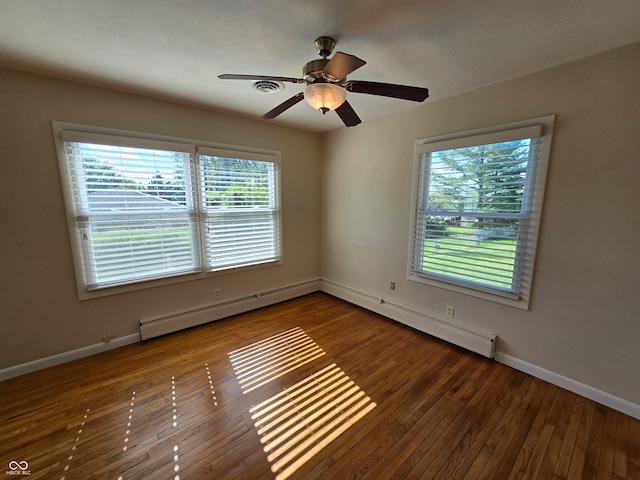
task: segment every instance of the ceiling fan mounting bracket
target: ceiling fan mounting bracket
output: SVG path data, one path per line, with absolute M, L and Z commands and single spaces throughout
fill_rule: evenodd
M 317 38 L 314 43 L 315 48 L 320 56 L 324 59 L 331 54 L 336 45 L 336 41 L 332 38 L 327 36 L 323 36 Z

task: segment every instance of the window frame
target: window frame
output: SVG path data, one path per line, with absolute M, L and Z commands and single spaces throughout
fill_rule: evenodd
M 68 230 L 71 246 L 78 299 L 84 300 L 211 277 L 236 272 L 279 265 L 283 263 L 282 217 L 281 186 L 281 155 L 279 151 L 232 145 L 178 137 L 129 131 L 57 121 L 53 121 L 52 126 L 56 148 Z M 191 241 L 193 248 L 198 248 L 200 263 L 196 271 L 164 276 L 152 279 L 144 279 L 91 289 L 87 284 L 85 269 L 85 249 L 82 245 L 80 230 L 77 225 L 76 202 L 73 192 L 72 175 L 65 148 L 65 141 L 73 141 L 89 143 L 91 139 L 101 138 L 121 139 L 124 145 L 145 148 L 155 145 L 177 145 L 190 153 L 190 189 L 194 191 L 195 207 L 195 226 L 194 231 L 197 236 Z M 204 151 L 217 151 L 232 154 L 234 159 L 267 161 L 274 165 L 274 183 L 276 208 L 275 229 L 276 254 L 273 260 L 219 270 L 209 270 L 205 249 L 205 225 L 204 196 L 200 158 L 200 149 Z
M 255 152 L 250 155 L 244 154 L 242 160 L 271 163 L 273 167 L 273 181 L 274 195 L 269 197 L 274 202 L 267 207 L 253 207 L 247 209 L 228 207 L 220 209 L 209 208 L 204 201 L 200 201 L 202 223 L 201 227 L 203 248 L 205 251 L 213 247 L 206 231 L 208 217 L 221 216 L 228 218 L 244 217 L 248 212 L 259 213 L 268 213 L 266 217 L 275 216 L 275 227 L 272 234 L 276 239 L 274 257 L 281 256 L 282 233 L 281 228 L 282 223 L 281 218 L 280 199 L 281 191 L 280 184 L 279 165 L 268 155 Z M 196 160 L 198 164 L 200 191 L 203 196 L 206 182 L 202 157 L 215 157 L 229 159 L 238 159 L 238 150 L 233 150 L 201 146 L 196 153 Z M 266 264 L 271 264 L 278 260 L 261 260 L 249 265 L 238 266 L 236 265 L 215 267 L 205 253 L 204 259 L 205 269 L 210 272 L 222 272 L 255 265 Z M 224 214 L 218 213 L 224 211 Z
M 526 310 L 529 308 L 538 240 L 555 115 L 547 115 L 526 120 L 420 139 L 415 142 L 409 245 L 407 269 L 407 279 L 412 281 L 437 287 L 515 307 Z M 424 248 L 424 234 L 418 226 L 418 214 L 420 210 L 421 188 L 421 169 L 423 154 L 459 148 L 505 142 L 519 138 L 530 138 L 536 135 L 540 143 L 536 146 L 537 152 L 534 175 L 530 175 L 531 159 L 527 163 L 528 171 L 524 196 L 530 196 L 529 211 L 517 214 L 525 221 L 518 225 L 522 230 L 516 244 L 516 255 L 521 257 L 514 263 L 513 272 L 522 267 L 520 290 L 514 294 L 499 288 L 461 280 L 441 275 L 427 273 L 413 267 L 417 259 L 416 248 Z M 428 193 L 432 178 L 429 173 L 425 189 Z

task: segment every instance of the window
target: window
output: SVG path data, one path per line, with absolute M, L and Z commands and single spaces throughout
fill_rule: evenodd
M 83 131 L 88 128 L 55 123 L 56 140 L 61 150 L 60 160 L 71 233 L 75 245 L 74 254 L 77 274 L 82 280 L 79 290 L 91 291 L 190 274 L 200 274 L 263 264 L 277 263 L 281 260 L 279 194 L 279 156 L 271 152 L 241 151 L 179 139 L 117 135 Z
M 535 254 L 553 120 L 551 116 L 509 125 L 418 141 L 416 145 L 416 180 L 409 278 L 528 309 Z
M 259 263 L 276 261 L 279 257 L 279 228 L 278 191 L 276 179 L 276 163 L 267 160 L 265 156 L 253 154 L 254 161 L 235 157 L 233 152 L 213 149 L 201 148 L 199 154 L 202 182 L 204 219 L 206 232 L 205 238 L 207 265 L 208 270 L 215 271 Z

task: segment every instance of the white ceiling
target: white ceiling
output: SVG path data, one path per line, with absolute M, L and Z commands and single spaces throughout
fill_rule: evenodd
M 267 94 L 252 90 L 250 82 L 217 79 L 218 74 L 231 73 L 301 77 L 304 63 L 319 58 L 312 44 L 317 36 L 328 35 L 337 39 L 337 50 L 365 59 L 368 63 L 348 78 L 429 87 L 430 101 L 550 67 L 640 40 L 640 0 L 321 0 L 73 0 L 0 0 L 0 65 L 165 98 L 196 105 L 258 117 L 303 89 L 301 85 L 288 83 L 282 92 Z M 326 131 L 343 126 L 335 112 L 324 116 L 302 102 L 271 121 L 315 131 Z M 363 121 L 416 106 L 414 102 L 352 93 L 347 98 Z

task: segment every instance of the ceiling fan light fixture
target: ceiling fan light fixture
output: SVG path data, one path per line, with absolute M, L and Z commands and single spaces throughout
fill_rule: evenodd
M 346 90 L 339 86 L 329 83 L 314 83 L 307 86 L 304 91 L 304 97 L 311 107 L 324 113 L 334 110 L 344 103 L 346 99 Z

